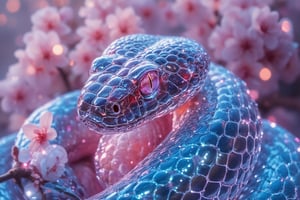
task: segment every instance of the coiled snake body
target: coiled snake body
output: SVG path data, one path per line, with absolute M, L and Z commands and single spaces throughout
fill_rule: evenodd
M 84 127 L 76 116 L 76 107 L 82 121 L 95 131 L 107 135 L 135 130 L 137 126 L 149 123 L 154 119 L 169 115 L 172 123 L 171 131 L 161 143 L 132 170 L 118 182 L 90 198 L 93 199 L 238 199 L 300 199 L 300 163 L 299 140 L 286 131 L 275 125 L 260 119 L 256 104 L 249 96 L 245 84 L 226 69 L 209 62 L 208 55 L 200 45 L 193 41 L 179 37 L 165 37 L 146 35 L 130 35 L 117 40 L 110 45 L 101 56 L 93 62 L 90 77 L 81 92 L 74 92 L 58 98 L 33 113 L 26 123 L 36 123 L 44 109 L 55 113 L 53 126 L 57 129 L 59 136 L 53 143 L 61 144 L 66 148 L 72 163 L 89 154 L 89 150 L 81 151 L 89 143 L 93 152 L 99 136 Z M 65 176 L 56 182 L 62 187 L 71 187 L 76 194 L 84 196 L 84 192 L 70 166 L 66 170 Z M 19 147 L 29 145 L 21 130 L 18 134 L 15 144 Z M 4 146 L 12 145 L 13 136 L 3 141 L 1 152 Z M 8 183 L 0 187 L 18 190 Z M 7 196 L 12 195 L 0 188 L 0 193 Z M 80 100 L 76 106 L 78 95 Z

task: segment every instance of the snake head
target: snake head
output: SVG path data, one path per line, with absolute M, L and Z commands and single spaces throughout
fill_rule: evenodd
M 104 70 L 98 70 L 97 63 L 103 65 L 108 62 L 110 58 L 105 57 L 96 59 L 91 67 L 93 69 L 89 78 L 81 92 L 78 104 L 78 113 L 81 120 L 91 128 L 98 132 L 123 131 L 132 128 L 141 123 L 153 113 L 157 110 L 158 102 L 156 98 L 160 90 L 160 78 L 161 72 L 158 65 L 149 61 L 143 61 L 136 59 L 131 59 L 118 64 L 110 63 L 109 66 L 101 66 Z
M 92 65 L 91 74 L 89 78 L 81 92 L 78 104 L 78 109 L 79 117 L 91 128 L 101 133 L 118 132 L 128 130 L 136 126 L 168 113 L 183 104 L 200 90 L 205 80 L 209 63 L 209 58 L 202 46 L 190 40 L 178 37 L 172 37 L 162 38 L 153 36 L 134 36 L 130 39 L 119 39 L 112 43 L 110 47 L 104 51 L 103 56 L 95 59 Z M 148 42 L 147 38 L 152 38 L 152 42 Z

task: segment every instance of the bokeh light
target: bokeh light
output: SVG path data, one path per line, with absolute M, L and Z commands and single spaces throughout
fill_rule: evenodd
M 7 23 L 7 16 L 4 14 L 0 14 L 0 26 L 6 25 Z
M 20 1 L 18 0 L 8 0 L 6 4 L 6 8 L 8 12 L 13 13 L 15 13 L 19 11 L 20 9 Z
M 290 21 L 291 20 L 285 19 L 284 18 L 281 22 L 281 29 L 283 32 L 290 33 L 292 29 L 292 25 Z
M 253 100 L 257 100 L 259 98 L 259 94 L 257 90 L 248 90 L 248 93 Z
M 62 55 L 64 51 L 64 49 L 62 45 L 61 44 L 57 44 L 53 46 L 52 50 L 54 55 Z
M 272 76 L 272 73 L 270 69 L 266 67 L 265 67 L 261 69 L 259 73 L 259 76 L 261 80 L 266 81 L 270 80 Z

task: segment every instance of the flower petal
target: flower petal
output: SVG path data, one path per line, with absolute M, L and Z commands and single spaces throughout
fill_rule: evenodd
M 27 163 L 29 160 L 30 162 L 31 156 L 29 149 L 22 149 L 19 151 L 18 160 L 23 163 Z
M 39 130 L 40 128 L 37 126 L 33 124 L 24 124 L 22 128 L 25 136 L 30 140 L 34 139 L 36 136 L 35 130 Z
M 48 127 L 47 134 L 47 140 L 52 140 L 56 138 L 57 136 L 57 131 L 55 129 L 50 127 L 49 129 Z
M 47 128 L 51 127 L 52 119 L 53 121 L 53 114 L 50 112 L 45 112 L 41 115 L 40 120 L 40 126 L 43 128 Z

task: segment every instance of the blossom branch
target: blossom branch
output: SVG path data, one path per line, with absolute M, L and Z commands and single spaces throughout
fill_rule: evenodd
M 11 169 L 7 172 L 6 173 L 1 175 L 0 178 L 0 183 L 4 182 L 10 179 L 17 179 L 15 180 L 22 178 L 31 179 L 29 180 L 34 180 L 34 177 L 32 175 L 32 170 L 23 168 L 16 167 Z
M 59 73 L 59 74 L 61 77 L 65 86 L 67 91 L 70 91 L 71 89 L 71 85 L 68 79 L 68 75 L 67 74 L 62 68 L 58 67 L 57 68 L 57 69 Z

